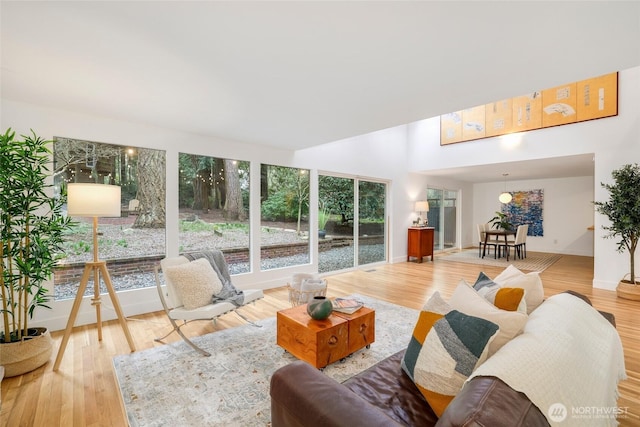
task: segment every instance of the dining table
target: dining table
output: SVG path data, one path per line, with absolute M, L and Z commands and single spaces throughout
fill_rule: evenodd
M 504 236 L 504 241 L 506 256 L 506 260 L 509 261 L 509 251 L 507 247 L 508 237 L 513 235 L 515 239 L 516 230 L 510 230 L 498 229 L 496 230 L 485 230 L 484 233 L 485 233 L 483 249 L 482 254 L 482 258 L 484 258 L 486 252 L 486 248 L 488 241 L 491 236 L 495 236 L 497 241 L 499 240 L 500 236 Z

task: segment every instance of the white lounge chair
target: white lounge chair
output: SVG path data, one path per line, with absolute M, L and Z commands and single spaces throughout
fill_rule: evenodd
M 180 328 L 191 321 L 202 320 L 211 321 L 215 324 L 217 318 L 227 313 L 234 312 L 243 320 L 255 326 L 261 327 L 252 322 L 236 310 L 263 297 L 263 291 L 259 289 L 242 290 L 242 298 L 232 298 L 213 302 L 213 294 L 211 303 L 197 308 L 189 309 L 185 308 L 183 301 L 175 285 L 166 274 L 163 274 L 164 286 L 160 277 L 160 270 L 165 270 L 170 267 L 189 263 L 191 258 L 207 258 L 221 281 L 231 283 L 228 267 L 220 250 L 199 253 L 163 259 L 155 269 L 156 284 L 162 305 L 173 327 L 174 328 L 165 335 L 154 340 L 160 342 L 173 332 L 177 332 L 184 341 L 194 349 L 206 357 L 212 355 L 196 345 L 184 335 Z

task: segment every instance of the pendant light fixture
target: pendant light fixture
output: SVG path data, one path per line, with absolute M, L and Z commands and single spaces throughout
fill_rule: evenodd
M 500 202 L 504 204 L 510 203 L 512 199 L 512 195 L 508 192 L 506 190 L 506 177 L 510 174 L 506 173 L 503 173 L 504 181 L 504 192 L 500 194 L 499 199 Z

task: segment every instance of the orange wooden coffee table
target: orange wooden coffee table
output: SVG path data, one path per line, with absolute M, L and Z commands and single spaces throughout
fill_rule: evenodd
M 334 311 L 326 320 L 314 320 L 308 315 L 305 304 L 277 312 L 277 344 L 298 358 L 309 363 L 317 368 L 323 368 L 329 364 L 342 359 L 362 348 L 371 344 L 375 339 L 375 311 L 365 306 L 352 314 L 345 314 Z

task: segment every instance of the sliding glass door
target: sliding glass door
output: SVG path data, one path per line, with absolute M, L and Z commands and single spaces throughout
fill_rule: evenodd
M 372 263 L 381 262 L 386 260 L 386 218 L 385 214 L 386 198 L 386 184 L 381 182 L 359 181 L 358 186 L 358 265 L 363 265 Z
M 341 177 L 326 175 L 319 175 L 318 228 L 319 232 L 318 247 L 319 251 L 318 268 L 319 273 L 342 270 L 387 260 L 386 215 L 386 198 L 387 184 L 348 177 Z
M 434 243 L 434 250 L 439 251 L 455 248 L 459 246 L 457 242 L 457 204 L 458 192 L 454 190 L 427 188 L 427 198 L 429 203 L 428 222 L 430 226 L 435 228 Z
M 319 175 L 318 229 L 319 237 L 318 246 L 319 250 L 318 269 L 319 273 L 353 268 L 355 264 L 354 225 L 355 212 L 354 208 L 355 180 L 351 178 L 323 175 Z

